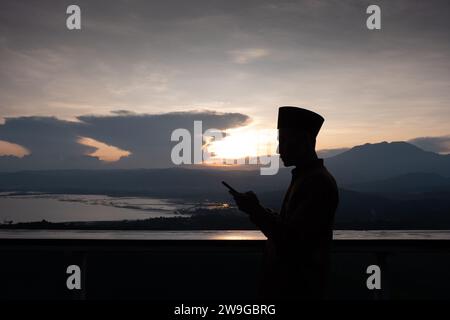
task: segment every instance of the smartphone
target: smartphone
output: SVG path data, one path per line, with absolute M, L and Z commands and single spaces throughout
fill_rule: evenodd
M 226 187 L 232 192 L 235 193 L 240 193 L 237 191 L 232 187 L 224 181 L 222 181 L 222 184 Z

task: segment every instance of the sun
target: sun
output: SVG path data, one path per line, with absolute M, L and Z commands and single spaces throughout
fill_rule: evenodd
M 206 145 L 207 151 L 213 155 L 206 164 L 224 164 L 221 162 L 225 162 L 228 164 L 232 164 L 234 160 L 249 158 L 255 158 L 262 156 L 272 155 L 276 153 L 277 141 L 277 134 L 276 130 L 272 130 L 249 128 L 238 128 L 234 129 L 230 129 L 226 131 L 226 136 L 220 140 L 213 141 Z

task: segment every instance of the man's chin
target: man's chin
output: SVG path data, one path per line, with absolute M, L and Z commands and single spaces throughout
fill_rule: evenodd
M 281 158 L 282 161 L 284 166 L 287 167 L 292 166 L 294 165 L 293 161 L 289 160 L 290 159 L 285 159 Z

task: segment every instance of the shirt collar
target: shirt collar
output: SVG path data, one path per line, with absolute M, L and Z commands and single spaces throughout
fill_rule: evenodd
M 296 177 L 314 169 L 317 168 L 323 167 L 323 159 L 319 158 L 317 159 L 315 159 L 308 162 L 300 165 L 295 168 L 291 171 L 292 175 L 293 178 L 297 178 Z

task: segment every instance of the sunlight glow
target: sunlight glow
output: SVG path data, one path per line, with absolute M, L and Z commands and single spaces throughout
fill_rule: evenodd
M 235 160 L 247 158 L 255 158 L 261 156 L 273 155 L 276 154 L 277 144 L 277 130 L 258 130 L 245 127 L 243 128 L 239 128 L 227 130 L 227 135 L 222 139 L 217 141 L 213 141 L 206 146 L 207 150 L 212 154 L 211 159 L 206 163 L 209 164 L 221 165 L 221 160 L 226 160 L 228 164 L 231 164 L 231 160 Z
M 20 158 L 24 158 L 23 157 L 31 154 L 31 152 L 26 148 L 20 145 L 6 141 L 0 140 L 0 156 L 12 156 Z
M 266 238 L 263 234 L 257 231 L 238 230 L 236 231 L 224 231 L 213 235 L 212 240 L 265 240 Z

